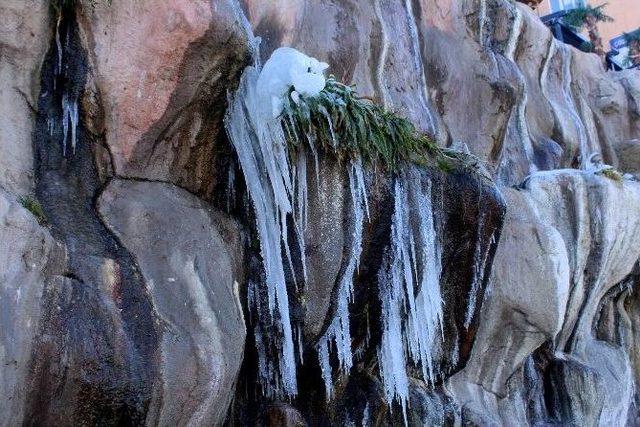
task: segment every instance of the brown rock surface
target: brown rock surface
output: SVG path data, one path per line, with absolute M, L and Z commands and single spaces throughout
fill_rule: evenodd
M 24 422 L 25 403 L 32 391 L 28 383 L 31 354 L 33 350 L 33 340 L 38 332 L 39 319 L 41 315 L 41 297 L 52 275 L 63 274 L 65 261 L 64 250 L 54 239 L 46 227 L 39 225 L 35 216 L 21 206 L 14 197 L 0 188 L 0 310 L 2 314 L 2 326 L 0 330 L 0 395 L 5 396 L 0 402 L 0 425 L 18 425 Z

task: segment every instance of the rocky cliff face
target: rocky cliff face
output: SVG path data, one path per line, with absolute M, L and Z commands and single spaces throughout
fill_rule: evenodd
M 3 0 L 0 13 L 7 20 L 0 33 L 0 223 L 0 418 L 2 425 L 29 424 L 320 424 L 633 425 L 638 424 L 639 336 L 638 285 L 640 244 L 640 73 L 605 71 L 597 58 L 558 43 L 528 7 L 503 0 L 366 1 L 284 0 L 75 1 L 59 9 L 41 1 Z M 290 46 L 330 64 L 329 72 L 378 103 L 406 117 L 444 146 L 474 155 L 443 170 L 434 165 L 406 166 L 391 175 L 344 163 L 325 153 L 303 157 L 294 169 L 306 174 L 304 229 L 286 228 L 295 219 L 266 215 L 278 194 L 263 177 L 269 163 L 259 160 L 253 174 L 249 148 L 262 138 L 250 124 L 245 70 L 281 46 Z M 282 282 L 270 287 L 269 260 L 281 260 Z M 282 237 L 292 242 L 286 257 Z M 263 232 L 285 228 L 281 236 Z

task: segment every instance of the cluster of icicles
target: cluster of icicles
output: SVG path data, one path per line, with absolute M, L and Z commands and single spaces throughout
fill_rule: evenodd
M 296 342 L 298 342 L 298 360 L 302 363 L 301 331 L 298 325 L 295 336 L 291 323 L 285 271 L 294 271 L 289 237 L 294 234 L 302 265 L 302 281 L 306 280 L 304 232 L 307 226 L 307 151 L 301 148 L 294 162 L 290 162 L 281 121 L 292 118 L 279 118 L 264 112 L 264 106 L 274 104 L 262 94 L 272 92 L 260 87 L 260 82 L 269 80 L 260 75 L 261 67 L 257 64 L 244 70 L 237 93 L 230 95 L 225 125 L 231 141 L 237 153 L 254 210 L 266 283 L 250 285 L 249 304 L 257 310 L 260 321 L 269 323 L 268 330 L 278 332 L 266 334 L 259 325 L 255 327 L 256 346 L 259 354 L 259 373 L 264 393 L 276 397 L 297 395 L 296 367 Z M 442 327 L 442 303 L 439 284 L 441 270 L 440 254 L 431 205 L 431 183 L 424 184 L 410 171 L 404 171 L 395 179 L 395 207 L 392 224 L 392 239 L 379 272 L 379 283 L 383 331 L 378 353 L 381 377 L 388 402 L 397 400 L 406 412 L 409 390 L 407 367 L 409 361 L 421 368 L 425 380 L 433 381 L 435 375 L 432 360 L 432 349 Z M 364 170 L 360 161 L 351 161 L 346 164 L 352 206 L 351 231 L 346 259 L 338 284 L 335 315 L 316 347 L 328 398 L 332 397 L 333 385 L 330 353 L 335 351 L 339 372 L 348 375 L 353 363 L 350 329 L 349 304 L 353 298 L 354 278 L 358 273 L 364 222 L 369 216 Z M 319 180 L 317 152 L 311 135 L 298 135 L 305 141 L 316 161 L 315 179 Z M 260 286 L 266 287 L 267 303 L 261 302 Z M 264 69 L 285 69 L 267 64 Z M 274 352 L 268 348 L 277 349 L 277 361 L 272 359 Z M 293 224 L 292 235 L 288 229 L 288 224 Z
M 77 140 L 77 129 L 79 117 L 78 112 L 78 99 L 66 90 L 69 88 L 63 88 L 63 92 L 61 100 L 62 114 L 60 121 L 62 125 L 63 137 L 61 143 L 62 153 L 65 158 L 67 155 L 67 148 L 69 144 L 73 153 L 75 153 Z M 60 14 L 57 21 L 55 37 L 57 58 L 56 66 L 54 68 L 54 91 L 56 88 L 57 77 L 64 73 L 63 65 L 64 65 L 63 56 L 64 50 L 69 48 L 69 37 L 68 28 L 65 37 L 64 49 L 60 35 L 60 28 L 62 17 Z M 55 117 L 49 117 L 47 120 L 49 135 L 53 136 L 55 130 L 57 125 L 57 121 Z

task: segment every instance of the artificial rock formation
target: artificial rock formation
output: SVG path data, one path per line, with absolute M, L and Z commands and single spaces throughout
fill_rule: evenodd
M 591 173 L 562 170 L 532 175 L 521 188 L 505 190 L 507 205 L 519 207 L 508 214 L 494 264 L 492 279 L 491 298 L 484 307 L 472 357 L 465 370 L 450 380 L 450 391 L 459 399 L 482 416 L 480 422 L 506 423 L 517 418 L 520 423 L 551 422 L 570 423 L 580 419 L 589 419 L 596 423 L 615 424 L 625 421 L 629 413 L 634 377 L 625 347 L 628 325 L 605 317 L 603 306 L 623 292 L 620 286 L 633 272 L 640 253 L 635 242 L 639 231 L 635 206 L 640 202 L 637 183 L 633 182 L 620 183 Z M 556 388 L 550 400 L 555 399 L 556 406 L 527 413 L 524 401 L 512 398 L 516 394 L 526 395 L 519 372 L 529 363 L 526 359 L 545 343 L 550 343 L 552 350 L 546 362 L 552 366 L 549 380 Z M 603 321 L 620 333 L 604 338 L 594 327 Z M 617 209 L 616 200 L 630 209 Z M 580 390 L 586 396 L 577 396 L 575 388 Z M 520 284 L 527 278 L 527 287 Z M 488 404 L 494 411 L 485 411 Z
M 503 0 L 365 1 L 330 0 L 262 1 L 76 1 L 59 10 L 41 1 L 3 1 L 0 8 L 8 23 L 0 31 L 0 291 L 0 361 L 0 424 L 68 425 L 82 423 L 184 424 L 419 424 L 537 425 L 541 424 L 634 425 L 638 423 L 638 274 L 640 219 L 640 157 L 640 76 L 637 71 L 606 72 L 597 57 L 560 44 L 527 6 Z M 450 168 L 406 166 L 394 175 L 364 170 L 368 208 L 361 235 L 361 252 L 347 309 L 352 365 L 344 372 L 333 344 L 325 360 L 320 347 L 335 321 L 346 314 L 341 282 L 354 251 L 354 203 L 347 169 L 327 153 L 307 158 L 306 281 L 294 282 L 302 257 L 295 249 L 286 271 L 290 318 L 296 341 L 297 395 L 285 400 L 261 387 L 262 362 L 277 364 L 278 349 L 261 349 L 261 338 L 281 334 L 248 299 L 266 304 L 263 262 L 248 177 L 223 127 L 229 97 L 238 88 L 243 68 L 281 46 L 290 46 L 330 64 L 329 72 L 364 95 L 406 117 L 444 146 L 466 153 Z M 435 234 L 416 237 L 418 248 L 431 236 L 441 269 L 437 283 L 442 300 L 442 330 L 429 348 L 435 372 L 429 378 L 410 360 L 396 372 L 406 374 L 406 412 L 401 399 L 390 400 L 381 352 L 387 324 L 381 275 L 391 265 L 400 190 L 406 190 L 408 225 L 417 234 L 416 218 L 428 200 Z M 332 398 L 327 399 L 327 370 Z
M 34 125 L 34 112 L 37 107 L 37 99 L 39 94 L 40 72 L 43 56 L 48 47 L 52 29 L 51 18 L 46 2 L 38 1 L 4 1 L 2 7 L 3 22 L 0 38 L 0 76 L 4 83 L 0 95 L 3 113 L 0 123 L 0 185 L 15 194 L 25 194 L 31 192 L 34 186 L 34 178 L 32 162 L 33 154 L 30 141 Z
M 99 210 L 106 224 L 127 248 L 135 254 L 148 287 L 148 292 L 161 328 L 159 355 L 159 381 L 154 384 L 152 407 L 147 419 L 150 424 L 178 423 L 182 424 L 219 422 L 224 419 L 231 399 L 228 390 L 233 389 L 243 355 L 245 326 L 238 294 L 241 268 L 240 233 L 231 220 L 211 210 L 197 197 L 169 184 L 123 180 L 114 180 L 102 194 L 99 203 Z
M 8 425 L 21 423 L 26 400 L 30 394 L 28 383 L 30 356 L 33 351 L 33 342 L 38 330 L 38 321 L 42 312 L 41 301 L 50 281 L 63 272 L 65 257 L 64 250 L 54 239 L 46 228 L 39 224 L 35 216 L 21 206 L 13 196 L 3 190 L 0 194 L 0 237 L 2 241 L 2 273 L 0 277 L 0 304 L 6 320 L 0 334 L 1 361 L 0 372 L 0 383 L 3 396 L 13 396 L 3 400 L 1 411 L 3 415 L 2 424 Z

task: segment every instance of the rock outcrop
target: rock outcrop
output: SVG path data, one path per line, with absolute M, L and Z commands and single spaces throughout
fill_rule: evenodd
M 640 216 L 640 72 L 606 72 L 599 58 L 557 42 L 529 6 L 504 0 L 363 1 L 337 0 L 264 1 L 260 0 L 6 1 L 0 7 L 0 84 L 0 424 L 292 425 L 317 424 L 637 425 L 640 419 L 639 296 Z M 386 173 L 366 169 L 357 184 L 347 166 L 325 152 L 305 158 L 307 206 L 303 248 L 298 250 L 294 228 L 289 228 L 291 254 L 271 240 L 284 261 L 282 289 L 287 296 L 296 389 L 288 399 L 268 389 L 281 367 L 282 312 L 270 310 L 256 203 L 250 188 L 255 182 L 238 156 L 238 143 L 250 144 L 258 136 L 250 122 L 240 143 L 224 131 L 224 119 L 246 66 L 264 60 L 279 46 L 290 46 L 329 64 L 329 72 L 345 83 L 355 84 L 360 94 L 406 117 L 443 146 L 458 152 L 448 168 L 434 162 Z M 417 312 L 432 316 L 440 327 L 425 350 L 411 324 L 408 317 Z M 400 363 L 391 370 L 383 352 L 391 331 L 398 331 Z M 419 312 L 400 296 L 425 294 L 443 304 Z M 412 283 L 393 299 L 394 284 Z M 436 279 L 419 281 L 428 270 L 437 271 Z M 387 277 L 404 266 L 404 279 Z M 342 284 L 352 271 L 352 290 Z M 425 252 L 433 263 L 416 262 Z M 292 218 L 276 218 L 281 228 Z
M 90 91 L 86 98 L 85 112 L 90 118 L 90 132 L 103 137 L 109 152 L 114 175 L 171 182 L 205 198 L 211 198 L 216 183 L 215 166 L 230 154 L 218 148 L 227 94 L 237 83 L 240 73 L 249 60 L 249 49 L 246 32 L 231 1 L 216 1 L 214 6 L 207 0 L 171 2 L 118 0 L 111 2 L 84 2 L 78 17 L 81 35 L 86 46 L 90 71 L 87 85 Z
M 0 114 L 0 185 L 12 193 L 22 195 L 32 193 L 34 186 L 33 159 L 31 137 L 35 123 L 35 112 L 37 108 L 40 84 L 40 69 L 52 32 L 52 19 L 47 2 L 36 0 L 25 1 L 19 0 L 3 2 L 0 8 L 3 18 L 3 24 L 0 30 L 0 79 L 3 83 L 0 98 L 2 114 Z
M 33 341 L 38 331 L 38 320 L 42 314 L 41 301 L 45 292 L 53 278 L 63 273 L 65 258 L 64 248 L 56 242 L 46 227 L 38 223 L 37 218 L 20 204 L 12 195 L 2 190 L 0 194 L 0 240 L 3 244 L 0 248 L 0 302 L 3 326 L 0 331 L 0 392 L 5 397 L 0 404 L 2 416 L 2 425 L 13 425 L 22 423 L 22 416 L 27 398 L 32 392 L 29 386 L 30 361 L 34 345 Z
M 244 349 L 245 327 L 239 295 L 239 283 L 243 282 L 242 271 L 241 235 L 233 221 L 213 211 L 201 200 L 185 191 L 169 184 L 123 180 L 116 180 L 111 182 L 99 199 L 99 211 L 106 225 L 131 252 L 135 255 L 160 327 L 158 359 L 158 380 L 154 382 L 151 402 L 146 422 L 150 424 L 218 424 L 224 421 L 232 396 L 228 391 L 234 388 Z
M 599 425 L 617 424 L 627 419 L 634 381 L 629 356 L 625 350 L 628 332 L 621 332 L 605 337 L 593 328 L 603 322 L 613 329 L 629 327 L 604 310 L 609 300 L 616 300 L 627 289 L 620 285 L 632 274 L 640 254 L 636 244 L 639 223 L 637 208 L 640 198 L 640 188 L 635 181 L 619 182 L 587 172 L 563 170 L 533 174 L 521 188 L 504 190 L 508 206 L 518 207 L 508 213 L 495 260 L 489 299 L 484 306 L 478 334 L 471 359 L 463 371 L 450 380 L 450 390 L 456 398 L 487 418 L 481 418 L 481 423 L 505 424 L 517 419 L 519 424 L 539 422 L 569 424 L 582 418 Z M 527 370 L 526 375 L 535 376 L 536 366 L 526 358 L 547 343 L 547 367 L 540 370 L 555 387 L 548 399 L 556 404 L 546 412 L 525 412 L 523 400 L 511 400 L 516 389 L 524 397 L 527 392 L 521 372 Z M 618 202 L 626 208 L 618 209 Z
M 120 174 L 110 137 L 105 144 L 105 112 L 121 116 L 105 104 L 97 88 L 93 46 L 85 13 L 99 13 L 99 4 L 72 4 L 52 6 L 39 2 L 30 9 L 28 3 L 3 5 L 2 16 L 10 16 L 16 27 L 3 32 L 2 64 L 13 87 L 7 91 L 7 135 L 2 137 L 2 151 L 7 150 L 2 186 L 16 193 L 2 193 L 2 250 L 6 251 L 2 267 L 2 303 L 8 320 L 3 324 L 2 353 L 3 426 L 24 423 L 70 425 L 80 423 L 223 423 L 244 351 L 245 326 L 238 300 L 238 283 L 243 283 L 241 235 L 233 221 L 213 212 L 201 199 L 168 183 L 130 182 L 110 181 Z M 215 54 L 230 54 L 224 66 L 240 68 L 246 57 L 233 49 L 201 51 L 195 58 L 201 69 Z M 207 78 L 233 78 L 233 72 L 225 73 L 215 66 L 195 76 L 183 71 L 182 76 L 207 92 Z M 229 38 L 207 35 L 187 32 L 185 46 L 204 37 L 203 43 L 236 43 Z M 141 226 L 127 221 L 136 214 L 144 215 L 150 227 L 141 235 L 134 232 Z M 137 206 L 121 205 L 118 190 L 140 199 Z M 205 194 L 215 181 L 211 172 L 203 186 L 193 185 L 193 191 Z M 202 10 L 187 2 L 180 11 L 196 19 Z M 228 85 L 215 86 L 219 94 L 206 102 L 224 101 Z M 242 28 L 237 20 L 225 17 L 223 28 Z M 194 233 L 207 241 L 191 251 Z M 29 50 L 11 45 L 17 40 L 34 44 Z M 206 7 L 205 25 L 216 22 Z M 190 94 L 179 109 L 196 102 Z M 19 204 L 16 198 L 34 190 L 37 198 L 26 195 Z M 181 302 L 169 295 L 174 291 L 184 297 Z M 134 195 L 137 190 L 147 197 L 146 202 Z M 162 247 L 164 251 L 149 254 L 148 249 Z M 186 216 L 192 219 L 188 228 L 182 222 Z M 159 212 L 157 203 L 172 209 Z M 175 69 L 184 58 L 177 54 Z M 29 111 L 23 101 L 34 102 Z M 211 148 L 216 138 L 205 140 Z M 187 58 L 185 69 L 195 60 Z M 174 257 L 174 266 L 165 259 Z M 223 112 L 218 111 L 218 127 Z M 30 159 L 17 159 L 25 153 Z M 156 227 L 163 232 L 153 236 Z

